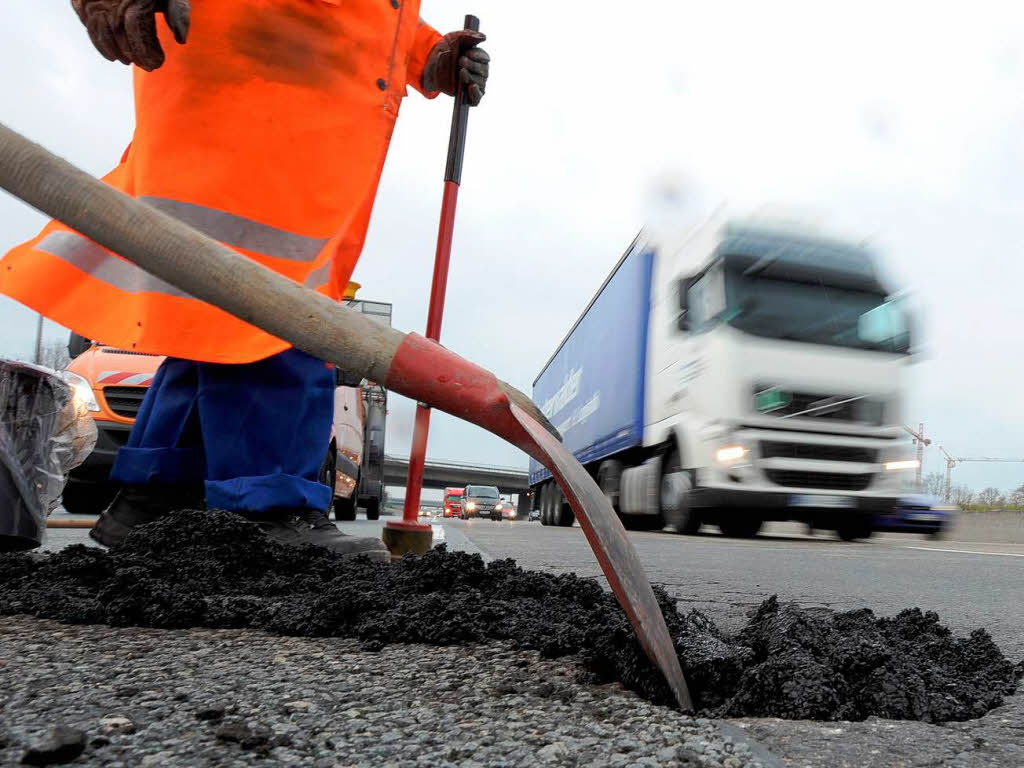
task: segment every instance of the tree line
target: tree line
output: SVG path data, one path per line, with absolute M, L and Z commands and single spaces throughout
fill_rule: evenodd
M 1010 491 L 1004 491 L 991 486 L 977 492 L 962 483 L 955 483 L 950 485 L 950 502 L 966 510 L 980 511 L 998 509 L 1024 509 L 1024 484 Z M 943 473 L 933 472 L 923 478 L 923 492 L 941 499 L 945 497 L 946 482 Z

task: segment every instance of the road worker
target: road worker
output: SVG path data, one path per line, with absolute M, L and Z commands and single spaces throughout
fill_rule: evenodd
M 485 93 L 489 56 L 477 46 L 484 35 L 460 30 L 443 36 L 419 18 L 419 0 L 71 0 L 94 45 L 106 59 L 132 65 L 136 123 L 131 142 L 105 182 L 186 223 L 269 268 L 329 297 L 340 299 L 360 255 L 390 138 L 407 85 L 432 98 L 464 88 L 469 105 L 477 105 Z M 11 250 L 2 260 L 0 291 L 81 335 L 133 352 L 166 355 L 146 395 L 126 446 L 119 451 L 111 476 L 121 489 L 89 534 L 102 545 L 116 545 L 134 528 L 180 508 L 210 507 L 235 511 L 252 519 L 270 536 L 285 543 L 321 545 L 339 553 L 389 557 L 380 539 L 345 536 L 329 521 L 330 489 L 319 481 L 332 423 L 335 374 L 329 365 L 149 274 L 53 220 L 34 239 Z

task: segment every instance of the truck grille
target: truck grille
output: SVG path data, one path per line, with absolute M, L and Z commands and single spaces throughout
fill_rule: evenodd
M 135 418 L 137 415 L 148 387 L 106 387 L 102 392 L 108 406 L 113 413 L 126 418 Z
M 775 441 L 762 441 L 760 445 L 762 458 L 788 458 L 806 460 L 819 460 L 838 461 L 873 464 L 877 462 L 878 453 L 876 449 L 849 446 L 821 445 Z
M 871 483 L 874 474 L 847 474 L 769 469 L 764 471 L 770 481 L 781 486 L 820 489 L 857 491 L 866 489 Z

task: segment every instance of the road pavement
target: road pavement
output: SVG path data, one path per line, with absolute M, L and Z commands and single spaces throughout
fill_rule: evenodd
M 654 532 L 631 533 L 652 581 L 665 586 L 684 608 L 699 608 L 726 629 L 736 629 L 745 621 L 747 612 L 773 593 L 807 607 L 822 606 L 840 610 L 867 607 L 884 616 L 912 606 L 934 611 L 958 634 L 985 626 L 1012 660 L 1024 659 L 1024 607 L 1018 597 L 1024 589 L 1024 545 L 986 540 L 978 533 L 936 541 L 917 536 L 889 534 L 864 542 L 842 543 L 827 535 L 809 536 L 798 526 L 777 523 L 755 540 L 729 539 L 716 534 L 686 537 Z M 723 733 L 745 734 L 791 766 L 955 766 L 963 768 L 1024 765 L 1024 696 L 1018 694 L 980 720 L 941 726 L 872 719 L 862 723 L 829 723 L 752 719 L 719 722 L 699 736 L 708 744 L 723 744 Z M 493 558 L 512 557 L 524 567 L 602 577 L 580 528 L 549 528 L 535 522 L 434 521 L 435 543 Z M 8 654 L 49 675 L 70 670 L 45 649 L 55 643 L 75 648 L 78 658 L 102 669 L 119 644 L 141 637 L 146 648 L 160 646 L 159 632 L 97 628 L 54 628 L 44 622 L 41 638 L 13 643 L 36 619 L 8 636 Z M 514 757 L 505 747 L 504 764 L 575 764 L 575 743 L 593 737 L 593 728 L 608 730 L 608 738 L 630 745 L 630 730 L 598 717 L 596 721 L 574 719 L 566 729 L 545 731 L 545 717 L 565 718 L 574 709 L 527 693 L 527 699 L 504 701 L 518 711 L 525 706 L 532 712 L 523 721 L 537 739 L 532 749 Z M 254 694 L 240 704 L 253 728 L 276 731 L 299 723 L 302 762 L 326 766 L 346 763 L 341 750 L 324 749 L 323 724 L 314 717 L 300 723 L 301 713 L 282 713 Z M 168 648 L 196 649 L 213 657 L 220 648 L 279 643 L 307 655 L 309 640 L 259 640 L 259 633 L 221 634 L 197 631 L 177 639 L 168 636 Z M 142 730 L 160 741 L 137 737 L 122 758 L 128 766 L 145 753 L 149 764 L 185 759 L 173 729 Z M 400 666 L 380 670 L 385 681 L 396 672 L 403 681 L 418 664 L 448 669 L 445 685 L 465 675 L 460 666 L 437 665 L 451 653 L 411 648 L 406 656 L 380 656 Z M 387 723 L 418 702 L 425 691 L 418 685 L 398 681 L 405 702 L 368 707 Z M 72 709 L 81 728 L 118 713 L 117 703 L 106 694 L 90 710 Z M 441 763 L 474 763 L 462 743 L 476 744 L 467 725 L 447 736 L 457 748 L 445 752 Z M 652 731 L 641 740 L 647 754 L 635 764 L 679 764 L 657 757 L 670 744 Z M 47 549 L 88 541 L 84 530 L 50 530 Z M 225 756 L 214 729 L 202 737 L 202 763 Z M 355 535 L 378 535 L 381 524 L 361 520 L 341 526 Z M 59 713 L 82 697 L 78 683 L 48 707 Z M 423 728 L 412 728 L 416 738 L 450 721 L 421 712 Z M 619 690 L 613 704 L 638 719 L 639 704 Z M 373 670 L 373 662 L 342 641 L 328 640 L 363 665 L 360 669 Z M 319 696 L 323 678 L 315 669 L 297 679 Z M 592 686 L 576 686 L 564 669 L 561 673 L 575 696 L 602 695 Z M 327 698 L 313 704 L 336 712 L 359 706 Z M 503 709 L 484 694 L 478 704 L 490 719 Z M 282 760 L 295 757 L 295 745 L 269 748 Z M 156 664 L 186 663 L 185 651 Z M 242 673 L 225 661 L 225 681 Z M 126 708 L 146 720 L 133 697 Z M 39 727 L 38 718 L 25 725 L 24 735 Z M 730 765 L 756 762 L 738 754 Z M 347 740 L 364 732 L 341 728 Z M 504 744 L 500 727 L 488 738 Z M 185 707 L 181 728 L 194 716 Z M 168 707 L 167 702 L 154 697 L 151 706 Z M 725 752 L 706 764 L 724 764 Z M 510 656 L 509 664 L 535 663 Z M 129 744 L 128 737 L 115 736 L 112 742 Z M 499 685 L 493 676 L 480 685 Z M 760 764 L 776 764 L 769 754 Z M 543 748 L 551 760 L 537 758 Z M 586 757 L 593 762 L 600 750 Z
M 827 535 L 807 535 L 799 525 L 775 524 L 754 540 L 730 539 L 714 533 L 688 537 L 658 532 L 630 533 L 652 582 L 662 585 L 677 598 L 681 609 L 698 608 L 728 631 L 743 625 L 748 612 L 772 593 L 805 606 L 845 610 L 867 607 L 883 616 L 914 606 L 936 611 L 953 631 L 961 635 L 984 626 L 1013 662 L 1024 658 L 1024 545 L 952 538 L 937 541 L 913 535 L 885 534 L 864 542 L 843 543 Z M 734 721 L 796 766 L 1024 766 L 1024 695 L 1019 693 L 978 721 L 942 726 L 871 719 L 864 723 L 819 723 L 753 719 Z M 447 521 L 446 530 L 459 531 L 493 558 L 514 557 L 523 567 L 576 573 L 601 578 L 599 567 L 580 529 L 545 527 L 536 522 Z

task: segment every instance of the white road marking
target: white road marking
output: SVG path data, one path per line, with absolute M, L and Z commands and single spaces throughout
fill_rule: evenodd
M 936 547 L 926 547 L 904 546 L 903 548 L 908 549 L 926 551 L 934 551 L 952 553 L 998 556 L 1020 557 L 1024 557 L 1024 553 L 991 552 L 967 550 L 938 548 Z

